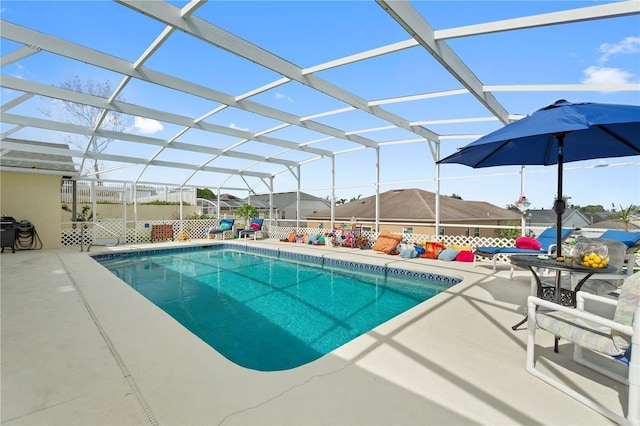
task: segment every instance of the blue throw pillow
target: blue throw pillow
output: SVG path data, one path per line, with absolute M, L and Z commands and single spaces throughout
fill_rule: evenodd
M 438 256 L 439 261 L 440 260 L 449 261 L 453 261 L 460 252 L 461 251 L 454 249 L 450 248 L 446 248 L 440 252 Z
M 224 230 L 228 230 L 232 228 L 231 227 L 229 223 L 228 222 L 224 222 L 220 225 L 220 229 Z
M 417 253 L 418 254 L 414 249 L 402 249 L 400 252 L 400 257 L 405 258 L 413 258 L 417 257 Z

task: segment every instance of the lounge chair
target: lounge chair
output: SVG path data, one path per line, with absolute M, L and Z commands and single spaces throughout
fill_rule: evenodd
M 627 249 L 630 249 L 640 242 L 640 232 L 633 232 L 617 230 L 607 230 L 598 238 L 602 238 L 609 239 L 619 241 L 623 243 L 627 246 Z
M 581 292 L 577 292 L 577 308 L 563 306 L 532 296 L 528 297 L 528 329 L 526 367 L 528 372 L 619 424 L 640 425 L 640 311 L 639 307 L 640 291 L 640 272 L 625 279 L 618 300 Z M 575 362 L 621 383 L 620 398 L 624 398 L 625 390 L 627 395 L 626 408 L 626 415 L 613 412 L 612 407 L 595 401 L 592 396 L 580 393 L 580 387 L 571 387 L 567 375 L 562 373 L 562 365 L 554 365 L 549 371 L 559 371 L 559 380 L 546 374 L 535 368 L 535 336 L 538 328 L 548 331 L 558 338 L 563 338 L 573 343 Z M 544 364 L 553 363 L 554 356 L 546 356 Z M 607 307 L 609 312 L 614 309 L 613 315 L 604 315 Z M 601 314 L 592 313 L 597 309 Z M 624 413 L 624 402 L 621 408 Z
M 535 239 L 540 243 L 541 249 L 539 250 L 524 249 L 515 247 L 498 247 L 494 246 L 482 247 L 477 247 L 474 253 L 476 256 L 492 258 L 493 263 L 493 272 L 496 272 L 496 264 L 498 256 L 523 255 L 530 255 L 551 254 L 555 251 L 556 245 L 556 228 L 547 228 Z M 561 237 L 564 241 L 571 233 L 572 229 L 563 227 Z M 511 267 L 511 276 L 513 273 L 513 264 Z M 475 265 L 475 256 L 474 258 L 474 267 Z
M 213 239 L 216 235 L 221 234 L 223 241 L 225 238 L 225 234 L 228 232 L 233 233 L 233 228 L 235 219 L 222 219 L 220 223 L 218 228 L 211 228 L 207 229 L 206 233 L 208 239 Z
M 247 236 L 253 234 L 254 240 L 256 240 L 257 233 L 262 231 L 263 223 L 264 219 L 258 218 L 253 218 L 250 222 L 247 228 L 240 231 L 239 235 L 240 237 Z

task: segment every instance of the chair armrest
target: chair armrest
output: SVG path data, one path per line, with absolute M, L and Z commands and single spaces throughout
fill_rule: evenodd
M 604 296 L 597 295 L 583 291 L 578 291 L 576 294 L 577 303 L 583 302 L 586 300 L 594 301 L 605 304 L 613 306 L 617 305 L 618 300 L 607 297 L 602 297 Z
M 537 306 L 549 309 L 554 311 L 566 313 L 578 318 L 584 319 L 609 328 L 629 336 L 633 336 L 633 328 L 630 326 L 626 326 L 614 321 L 586 311 L 570 307 L 566 307 L 555 303 L 544 300 L 534 296 L 529 296 L 527 300 L 529 312 L 534 312 Z
M 604 318 L 614 319 L 615 311 L 618 301 L 618 300 L 614 298 L 596 295 L 585 291 L 578 291 L 576 294 L 576 306 L 577 308 L 600 316 Z
M 553 254 L 556 250 L 557 246 L 557 244 L 555 243 L 548 245 L 547 254 L 549 255 Z

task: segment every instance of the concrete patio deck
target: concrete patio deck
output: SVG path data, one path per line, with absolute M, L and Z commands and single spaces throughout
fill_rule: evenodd
M 291 250 L 460 277 L 464 281 L 313 362 L 288 371 L 260 372 L 242 368 L 226 359 L 77 248 L 6 253 L 0 255 L 2 300 L 1 421 L 5 425 L 62 424 L 128 425 L 133 424 L 171 425 L 248 424 L 479 424 L 596 425 L 612 424 L 609 420 L 525 372 L 526 329 L 512 331 L 510 326 L 523 318 L 529 287 L 528 272 L 518 270 L 510 281 L 506 268 L 492 274 L 491 267 L 420 259 L 401 259 L 361 250 L 296 245 L 267 240 L 236 243 Z M 572 345 L 561 341 L 559 354 L 552 353 L 553 338 L 543 331 L 539 335 L 538 364 L 620 412 L 626 394 L 616 383 L 571 362 Z M 183 246 L 190 243 L 160 243 L 98 250 L 123 250 Z M 202 239 L 189 244 L 213 244 Z

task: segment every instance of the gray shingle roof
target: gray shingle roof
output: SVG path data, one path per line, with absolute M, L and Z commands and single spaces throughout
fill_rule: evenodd
M 33 170 L 48 171 L 54 174 L 64 174 L 75 175 L 77 172 L 68 145 L 43 142 L 34 142 L 7 138 L 5 141 L 17 143 L 26 148 L 24 151 L 12 150 L 8 150 L 0 155 L 0 166 L 5 170 L 9 170 L 13 169 L 20 170 L 29 169 Z M 59 155 L 41 152 L 45 147 L 54 149 L 62 153 L 69 150 L 69 155 Z
M 380 194 L 380 220 L 387 221 L 435 222 L 435 193 L 418 189 L 402 189 L 388 191 Z M 440 200 L 441 220 L 446 221 L 493 220 L 507 220 L 511 221 L 521 219 L 519 214 L 483 201 L 467 201 L 441 195 Z M 375 220 L 375 196 L 370 196 L 335 207 L 335 215 L 336 219 L 348 220 L 352 217 L 362 220 Z M 308 219 L 322 219 L 330 217 L 330 210 L 328 209 L 309 216 Z

